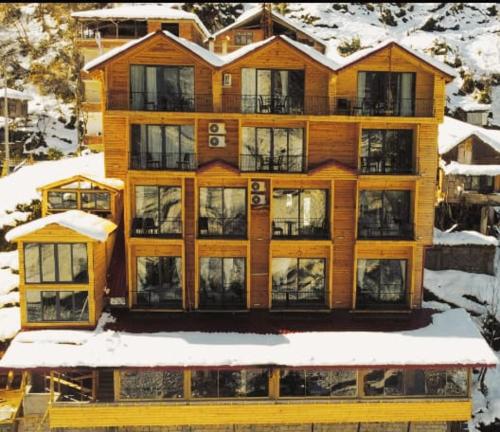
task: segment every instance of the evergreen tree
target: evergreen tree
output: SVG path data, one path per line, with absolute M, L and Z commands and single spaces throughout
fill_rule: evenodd
M 183 3 L 182 8 L 183 10 L 197 14 L 198 16 L 208 29 L 209 31 L 214 32 L 233 23 L 236 19 L 243 11 L 243 3 L 222 3 Z

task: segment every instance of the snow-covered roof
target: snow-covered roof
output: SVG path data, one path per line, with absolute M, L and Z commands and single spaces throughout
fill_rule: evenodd
M 500 175 L 500 165 L 487 165 L 469 164 L 465 164 L 454 161 L 451 161 L 448 165 L 443 162 L 439 164 L 445 175 L 453 175 L 476 176 L 484 175 L 487 176 L 495 176 Z
M 23 332 L 17 335 L 0 362 L 0 368 L 75 367 L 205 367 L 272 365 L 296 367 L 314 366 L 333 367 L 442 366 L 440 367 L 495 365 L 498 359 L 483 338 L 467 313 L 460 308 L 433 315 L 433 324 L 417 330 L 396 332 L 300 332 L 280 334 L 185 332 L 131 333 L 102 330 L 102 324 L 95 331 L 73 330 L 46 330 Z
M 493 148 L 496 152 L 500 152 L 500 130 L 493 130 L 474 125 L 446 116 L 445 115 L 443 123 L 439 124 L 438 145 L 439 154 L 444 154 L 446 153 L 465 140 L 474 135 Z
M 7 96 L 9 99 L 26 100 L 28 101 L 33 99 L 32 98 L 32 97 L 20 91 L 13 89 L 7 88 Z M 1 88 L 0 89 L 0 98 L 4 98 L 5 96 L 5 87 Z
M 11 230 L 5 235 L 5 239 L 9 242 L 30 234 L 52 224 L 56 224 L 74 231 L 82 235 L 98 241 L 106 241 L 110 233 L 114 231 L 117 227 L 113 222 L 90 213 L 79 210 L 70 210 L 68 211 L 50 215 L 19 226 Z
M 169 6 L 154 4 L 140 4 L 138 5 L 128 5 L 111 8 L 99 9 L 76 12 L 72 13 L 72 17 L 83 19 L 130 19 L 145 20 L 149 19 L 172 20 L 194 20 L 206 36 L 211 36 L 208 30 L 196 14 L 185 11 L 179 9 L 175 9 Z
M 498 246 L 499 242 L 495 237 L 482 234 L 476 231 L 467 231 L 445 232 L 438 229 L 434 228 L 433 245 L 446 245 L 450 246 L 459 245 L 473 245 L 494 246 Z
M 216 37 L 222 34 L 231 29 L 239 27 L 243 25 L 247 22 L 262 14 L 263 10 L 262 6 L 260 5 L 247 10 L 243 13 L 231 24 L 214 33 L 212 36 Z M 300 27 L 297 23 L 273 10 L 271 10 L 272 19 L 273 18 L 277 21 L 302 33 L 306 35 L 315 41 L 325 47 L 325 42 L 320 39 L 315 35 L 311 32 L 304 28 Z
M 77 174 L 65 179 L 60 180 L 43 185 L 37 189 L 45 189 L 74 182 L 80 180 L 85 180 L 99 184 L 117 190 L 124 190 L 124 183 L 122 179 L 101 177 L 91 174 L 87 174 L 83 173 L 81 174 Z
M 347 67 L 356 62 L 392 44 L 396 45 L 423 61 L 427 63 L 436 69 L 452 77 L 456 77 L 457 73 L 455 69 L 438 60 L 437 60 L 430 56 L 423 54 L 418 51 L 400 43 L 397 40 L 390 38 L 370 48 L 363 49 L 354 53 L 349 56 L 344 58 L 344 61 L 339 68 L 340 69 Z

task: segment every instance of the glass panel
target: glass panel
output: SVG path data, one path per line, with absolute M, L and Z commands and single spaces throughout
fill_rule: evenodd
M 181 152 L 184 159 L 186 154 L 191 154 L 195 153 L 194 132 L 194 127 L 190 125 L 184 125 L 180 127 L 181 141 Z
M 73 319 L 76 321 L 88 321 L 88 293 L 85 291 L 78 291 L 74 293 L 74 315 Z
M 181 187 L 161 187 L 158 189 L 160 196 L 160 233 L 165 234 L 179 234 L 182 232 L 181 213 Z
M 64 208 L 63 203 L 63 193 L 61 192 L 48 192 L 48 207 L 52 209 L 60 209 Z
M 192 371 L 191 387 L 192 397 L 197 398 L 216 398 L 218 395 L 218 371 Z
M 302 128 L 293 128 L 289 130 L 288 157 L 287 168 L 289 171 L 298 172 L 303 170 L 304 141 Z
M 272 269 L 273 299 L 279 300 L 287 298 L 289 296 L 285 292 L 292 291 L 296 291 L 298 284 L 297 263 L 297 259 L 293 258 L 272 258 Z
M 110 208 L 110 197 L 109 193 L 101 192 L 103 193 L 96 193 L 96 209 L 101 210 L 109 210 Z
M 246 232 L 246 189 L 240 188 L 226 188 L 224 191 L 224 235 L 244 235 Z
M 298 300 L 304 302 L 308 302 L 325 301 L 325 259 L 305 258 L 301 258 L 299 261 L 298 275 L 299 273 Z
M 158 215 L 158 187 L 154 186 L 136 186 L 136 217 L 151 218 L 157 221 Z
M 73 282 L 88 283 L 88 270 L 87 253 L 87 249 L 86 244 L 82 243 L 72 244 L 73 254 Z
M 242 371 L 238 370 L 219 370 L 219 394 L 218 396 L 222 398 L 227 397 L 240 397 L 245 396 L 245 387 L 244 382 L 242 379 Z
M 40 253 L 39 244 L 28 243 L 24 245 L 25 275 L 25 279 L 26 283 L 41 283 L 40 272 Z
M 404 374 L 404 381 L 405 395 L 413 396 L 416 395 L 426 395 L 425 382 L 425 372 L 422 370 L 406 370 Z
M 193 103 L 194 91 L 194 67 L 179 67 L 179 84 L 180 90 L 184 98 L 189 100 L 191 104 Z
M 160 262 L 160 267 L 162 278 L 160 297 L 160 301 L 182 301 L 182 288 L 181 257 L 161 257 Z
M 200 188 L 200 211 L 199 230 L 201 235 L 223 235 L 223 218 L 224 214 L 223 209 L 223 188 Z
M 26 290 L 27 313 L 27 317 L 29 322 L 37 322 L 42 320 L 42 309 L 41 292 L 34 290 Z
M 231 304 L 245 303 L 245 258 L 224 258 L 223 262 L 225 301 L 227 301 Z
M 301 370 L 292 370 L 284 369 L 280 371 L 280 397 L 300 397 L 306 395 L 305 386 L 305 371 Z
M 140 65 L 132 65 L 130 70 L 131 94 L 131 105 L 133 110 L 139 110 L 144 109 L 146 100 L 144 92 L 145 92 L 144 81 L 145 67 Z
M 207 305 L 216 305 L 221 304 L 223 293 L 222 258 L 200 258 L 200 303 Z
M 81 203 L 82 209 L 88 210 L 89 209 L 95 209 L 96 207 L 95 198 L 95 194 L 91 193 L 81 193 Z
M 71 282 L 73 279 L 72 267 L 72 263 L 71 244 L 57 244 L 58 258 L 58 267 L 59 275 L 58 282 Z
M 451 370 L 447 371 L 446 378 L 446 396 L 467 396 L 468 385 L 467 372 L 465 369 L 460 369 L 456 370 Z
M 370 372 L 365 375 L 364 384 L 365 396 L 392 396 L 403 395 L 403 375 L 402 371 L 389 369 L 390 370 L 375 370 Z
M 159 287 L 160 278 L 159 277 L 159 257 L 137 257 L 137 291 L 146 291 L 157 290 Z
M 242 78 L 242 82 L 241 86 L 242 90 L 242 94 L 241 109 L 242 113 L 251 113 L 256 111 L 257 104 L 256 91 L 256 69 L 250 68 L 241 68 Z M 254 129 L 252 128 L 242 128 L 245 129 Z
M 40 244 L 41 250 L 42 274 L 42 282 L 56 282 L 55 263 L 55 244 Z
M 347 397 L 356 396 L 357 392 L 357 372 L 354 370 L 347 370 L 343 371 L 342 370 L 338 371 L 331 371 L 331 396 L 343 396 Z
M 63 321 L 74 321 L 73 312 L 73 292 L 69 291 L 60 291 L 57 292 L 59 299 L 59 309 L 58 320 Z
M 427 395 L 440 396 L 445 396 L 446 378 L 446 371 L 435 371 L 429 370 L 425 372 L 425 391 Z
M 166 147 L 167 163 L 172 163 L 173 160 L 177 161 L 179 156 L 180 151 L 179 134 L 179 126 L 166 126 L 165 129 Z
M 57 310 L 57 292 L 46 291 L 42 293 L 42 321 L 55 321 L 58 319 Z
M 329 371 L 306 371 L 306 389 L 305 396 L 330 396 L 331 388 L 331 375 Z
M 245 385 L 246 387 L 244 392 L 246 397 L 264 397 L 268 396 L 269 392 L 269 377 L 268 370 L 262 369 L 249 369 L 242 371 L 246 374 Z
M 405 291 L 406 261 L 398 260 L 382 260 L 381 277 L 381 283 L 380 287 L 379 298 L 382 302 L 398 303 L 402 303 L 406 300 L 404 299 Z
M 299 203 L 300 191 L 295 189 L 275 189 L 273 192 L 272 208 L 273 214 L 273 221 L 272 225 L 273 231 L 273 236 L 297 236 L 299 233 Z
M 183 373 L 180 371 L 120 371 L 120 399 L 160 399 L 183 398 Z

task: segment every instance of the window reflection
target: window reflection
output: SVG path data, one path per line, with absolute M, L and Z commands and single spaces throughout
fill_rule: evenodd
M 26 290 L 27 314 L 28 322 L 72 321 L 79 322 L 85 322 L 89 320 L 88 292 L 84 291 L 42 291 L 30 289 Z

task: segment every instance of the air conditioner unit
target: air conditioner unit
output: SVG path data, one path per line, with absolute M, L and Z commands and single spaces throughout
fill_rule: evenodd
M 225 138 L 225 136 L 221 135 L 210 135 L 209 138 L 209 147 L 214 148 L 221 148 L 226 147 Z
M 266 194 L 264 193 L 252 193 L 251 196 L 251 202 L 252 206 L 257 206 L 266 205 L 267 203 Z
M 252 180 L 251 185 L 251 191 L 252 193 L 257 192 L 265 193 L 266 191 L 266 183 L 267 182 L 263 181 Z
M 226 134 L 226 132 L 225 123 L 209 123 L 209 133 L 212 134 L 217 134 L 222 135 Z

